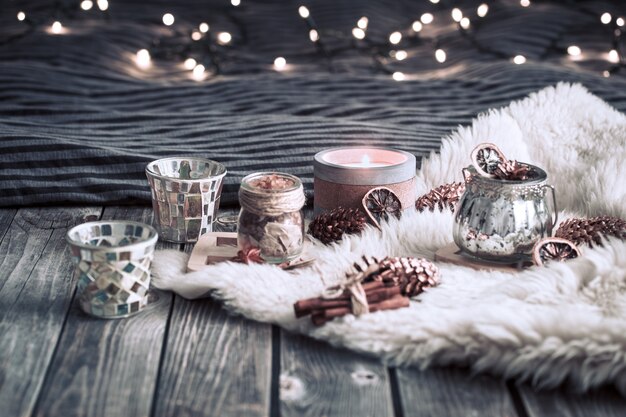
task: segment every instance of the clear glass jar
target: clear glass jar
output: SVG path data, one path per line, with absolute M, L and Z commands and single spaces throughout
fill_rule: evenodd
M 298 177 L 289 174 L 276 172 L 261 172 L 246 176 L 242 181 L 239 192 L 239 198 L 241 209 L 238 221 L 238 243 L 239 249 L 246 253 L 256 250 L 265 262 L 278 264 L 296 259 L 302 254 L 304 239 L 304 215 L 302 210 L 305 200 L 302 183 Z

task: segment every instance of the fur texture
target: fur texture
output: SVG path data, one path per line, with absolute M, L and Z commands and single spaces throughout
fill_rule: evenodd
M 370 227 L 362 236 L 351 236 L 332 246 L 313 245 L 312 251 L 318 260 L 313 268 L 289 273 L 267 265 L 218 264 L 195 273 L 185 274 L 186 255 L 172 251 L 159 252 L 154 261 L 154 286 L 172 290 L 189 299 L 207 295 L 222 300 L 227 308 L 252 319 L 274 323 L 331 343 L 378 356 L 394 365 L 468 365 L 474 370 L 532 382 L 539 387 L 552 387 L 568 381 L 581 391 L 610 382 L 626 393 L 626 242 L 611 240 L 602 248 L 586 249 L 582 258 L 541 268 L 534 267 L 520 273 L 478 272 L 467 268 L 440 263 L 443 283 L 412 301 L 410 308 L 337 319 L 319 328 L 313 327 L 307 319 L 295 320 L 292 307 L 295 300 L 319 295 L 323 288 L 341 278 L 350 265 L 362 255 L 432 257 L 438 248 L 452 241 L 452 213 L 411 213 L 384 226 L 382 233 Z M 478 116 L 471 127 L 461 128 L 444 141 L 440 153 L 431 155 L 418 174 L 418 194 L 444 183 L 461 179 L 461 168 L 469 164 L 469 154 L 476 144 L 488 141 L 496 143 L 508 157 L 544 166 L 557 190 L 559 207 L 578 215 L 610 215 L 626 217 L 626 117 L 578 85 L 560 85 L 545 89 L 507 107 Z

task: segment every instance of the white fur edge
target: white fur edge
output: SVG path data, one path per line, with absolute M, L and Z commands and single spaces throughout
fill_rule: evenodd
M 451 241 L 452 216 L 448 213 L 407 214 L 401 221 L 385 225 L 383 233 L 370 229 L 360 237 L 347 237 L 337 245 L 312 247 L 318 260 L 314 269 L 288 273 L 267 265 L 220 264 L 192 274 L 183 274 L 187 256 L 178 252 L 158 252 L 154 262 L 154 286 L 173 290 L 188 298 L 196 298 L 213 289 L 212 296 L 224 301 L 226 307 L 247 317 L 280 325 L 337 345 L 376 355 L 398 365 L 464 364 L 477 371 L 532 381 L 538 386 L 552 387 L 567 381 L 582 390 L 612 382 L 626 393 L 626 265 L 626 243 L 611 241 L 604 248 L 586 250 L 582 259 L 545 268 L 533 268 L 518 275 L 479 272 L 440 263 L 444 282 L 406 309 L 338 319 L 320 328 L 313 328 L 306 320 L 294 320 L 292 306 L 297 299 L 317 295 L 324 286 L 336 280 L 361 254 L 432 257 L 435 250 Z M 590 215 L 609 214 L 626 217 L 626 193 L 615 177 L 626 178 L 623 161 L 626 156 L 626 118 L 578 85 L 561 84 L 541 91 L 504 109 L 479 116 L 470 128 L 461 128 L 443 142 L 440 154 L 431 155 L 418 174 L 418 187 L 424 191 L 442 183 L 460 179 L 460 168 L 467 164 L 467 156 L 476 143 L 494 141 L 509 156 L 546 167 L 559 193 L 559 205 L 571 211 Z M 579 172 L 587 173 L 588 181 L 580 177 Z

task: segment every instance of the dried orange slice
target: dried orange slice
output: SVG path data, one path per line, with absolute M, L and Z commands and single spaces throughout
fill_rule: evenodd
M 494 178 L 498 166 L 507 162 L 507 159 L 500 149 L 495 144 L 489 143 L 482 143 L 475 147 L 471 154 L 472 164 L 480 175 L 487 177 Z
M 372 189 L 366 193 L 362 201 L 363 208 L 374 225 L 379 229 L 381 229 L 380 222 L 382 220 L 388 220 L 391 215 L 399 219 L 401 217 L 402 205 L 399 198 L 391 189 L 384 187 L 378 187 Z
M 533 260 L 535 264 L 541 266 L 550 261 L 563 261 L 579 257 L 582 254 L 574 243 L 568 240 L 560 238 L 545 238 L 538 241 L 533 248 Z

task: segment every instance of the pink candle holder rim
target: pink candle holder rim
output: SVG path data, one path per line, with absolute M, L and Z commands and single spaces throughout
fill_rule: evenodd
M 406 152 L 390 148 L 376 147 L 337 147 L 324 150 L 315 155 L 317 160 L 318 157 L 329 165 L 342 168 L 351 169 L 365 168 L 372 169 L 376 169 L 399 165 L 406 162 L 411 155 Z M 386 164 L 382 166 L 371 166 L 345 165 L 348 164 L 357 164 L 362 162 L 363 158 L 350 161 L 342 161 L 340 160 L 346 158 L 350 154 L 360 157 L 367 157 L 374 156 L 368 159 L 371 164 L 381 163 Z
M 408 152 L 388 147 L 379 147 L 356 146 L 352 147 L 336 147 L 323 150 L 317 153 L 314 158 L 314 176 L 319 179 L 335 183 L 357 185 L 382 185 L 402 182 L 412 179 L 416 174 L 416 159 L 414 155 Z M 382 151 L 387 153 L 400 155 L 404 159 L 394 164 L 379 166 L 349 166 L 332 162 L 327 159 L 327 155 L 339 151 L 354 151 L 357 150 Z M 372 160 L 371 163 L 376 163 L 376 160 Z M 360 161 L 354 161 L 355 164 Z

